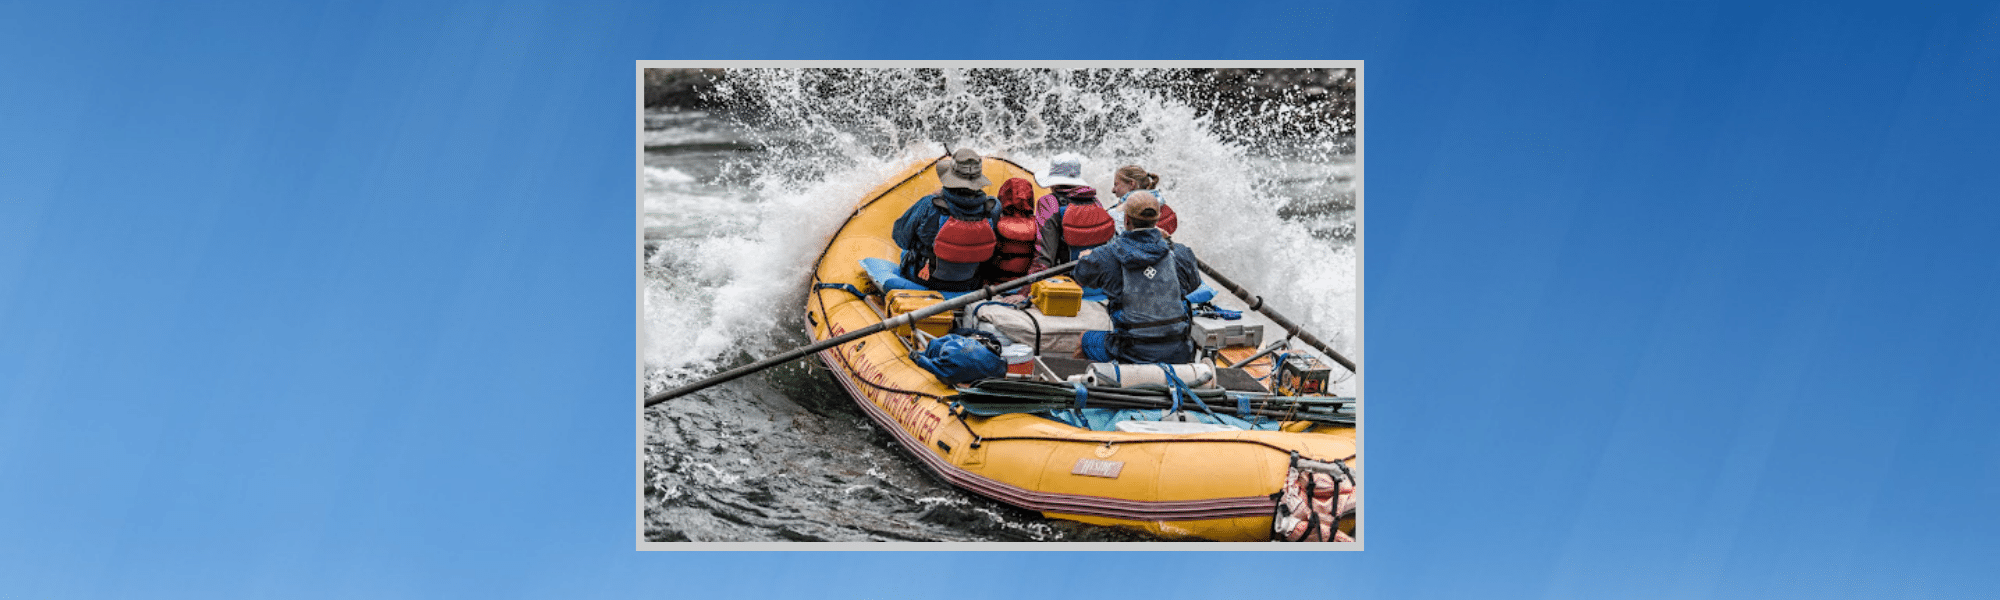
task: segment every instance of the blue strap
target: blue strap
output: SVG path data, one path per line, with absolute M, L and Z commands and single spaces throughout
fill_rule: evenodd
M 1187 395 L 1203 412 L 1215 418 L 1215 415 L 1211 409 L 1200 399 L 1198 395 L 1193 392 L 1192 388 L 1188 388 Z M 1217 421 L 1220 421 L 1219 416 Z
M 833 289 L 846 291 L 859 298 L 865 299 L 865 295 L 851 284 L 843 283 L 823 283 L 817 283 L 812 287 L 816 290 L 819 289 Z
M 1271 355 L 1272 360 L 1270 369 L 1267 373 L 1261 380 L 1268 380 L 1275 381 L 1282 367 L 1283 363 L 1288 357 L 1288 353 L 1284 352 L 1278 352 Z
M 1241 311 L 1236 311 L 1216 308 L 1212 303 L 1202 303 L 1194 306 L 1191 311 L 1194 316 L 1201 317 L 1217 318 L 1225 320 L 1234 320 L 1241 319 L 1242 315 Z
M 1260 415 L 1253 415 L 1251 405 L 1249 394 L 1231 394 L 1236 401 L 1238 410 L 1237 417 L 1250 423 L 1252 430 L 1262 425 L 1264 417 Z
M 1163 363 L 1154 363 L 1162 369 L 1170 384 L 1170 394 L 1174 397 L 1173 410 L 1179 410 L 1181 393 L 1185 391 L 1187 397 L 1193 401 L 1203 412 L 1213 417 L 1215 416 L 1213 412 L 1199 397 L 1173 370 L 1170 365 Z
M 1083 412 L 1087 407 L 1088 390 L 1082 382 L 1077 382 L 1073 381 L 1072 384 L 1075 393 L 1076 403 L 1072 411 L 1079 425 L 1086 429 L 1091 429 L 1089 422 Z

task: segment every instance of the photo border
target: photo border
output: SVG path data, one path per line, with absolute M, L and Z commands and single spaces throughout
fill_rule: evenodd
M 1355 81 L 1354 145 L 1355 185 L 1355 297 L 1354 350 L 1365 362 L 1365 181 L 1365 72 L 1363 60 L 1299 61 L 1063 61 L 927 60 L 905 61 L 874 60 L 854 61 L 724 60 L 638 60 L 635 69 L 635 218 L 634 223 L 636 404 L 634 408 L 635 440 L 635 537 L 638 550 L 681 551 L 913 551 L 917 550 L 1040 551 L 1363 551 L 1366 537 L 1347 543 L 1278 544 L 1267 542 L 686 542 L 656 542 L 645 540 L 645 385 L 644 242 L 645 70 L 651 68 L 1046 68 L 1058 69 L 1117 68 L 1165 68 L 1353 69 Z M 1366 480 L 1365 451 L 1366 374 L 1354 372 L 1356 401 L 1356 477 Z M 1356 531 L 1366 532 L 1366 497 L 1366 485 L 1356 501 Z

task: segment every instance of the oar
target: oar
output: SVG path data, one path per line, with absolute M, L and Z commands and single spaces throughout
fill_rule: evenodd
M 993 286 L 924 308 L 887 319 L 879 323 L 712 376 L 692 384 L 664 392 L 647 398 L 644 405 L 650 406 L 721 383 L 725 382 L 823 350 L 892 328 L 913 324 L 933 315 L 954 310 L 1036 281 L 1066 273 L 1076 266 L 1076 260 L 1066 263 L 1001 284 Z
M 1358 372 L 1357 365 L 1322 342 L 1317 338 L 1263 303 L 1260 297 L 1256 297 L 1246 289 L 1233 282 L 1205 263 L 1197 259 L 1198 266 L 1202 272 L 1243 300 L 1252 304 L 1251 308 L 1269 318 L 1289 334 L 1324 352 L 1334 360 L 1352 372 Z

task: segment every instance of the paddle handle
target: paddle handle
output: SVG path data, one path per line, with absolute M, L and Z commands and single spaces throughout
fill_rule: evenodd
M 1066 273 L 1075 268 L 1077 261 L 1071 261 L 1057 266 L 950 300 L 887 319 L 879 323 L 796 349 L 712 376 L 694 383 L 646 398 L 644 405 L 649 407 L 677 397 L 800 358 L 807 355 L 889 329 L 915 323 L 933 315 L 954 310 L 1040 280 Z
M 1197 265 L 1203 273 L 1241 299 L 1252 304 L 1252 308 L 1270 319 L 1292 336 L 1325 353 L 1338 363 L 1352 372 L 1359 372 L 1356 364 L 1339 353 L 1270 307 L 1262 303 L 1260 299 L 1241 286 L 1230 280 L 1205 263 L 1197 259 Z

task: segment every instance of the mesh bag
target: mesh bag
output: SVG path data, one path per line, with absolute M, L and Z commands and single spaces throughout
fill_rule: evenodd
M 1351 471 L 1339 461 L 1327 463 L 1302 459 L 1294 451 L 1284 487 L 1272 496 L 1276 503 L 1274 510 L 1272 540 L 1294 542 L 1354 541 L 1350 535 L 1339 530 L 1338 522 L 1355 514 L 1355 485 Z

